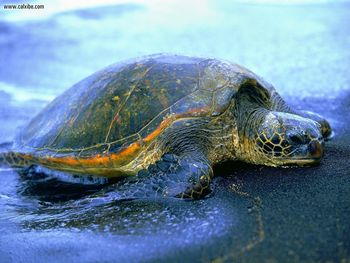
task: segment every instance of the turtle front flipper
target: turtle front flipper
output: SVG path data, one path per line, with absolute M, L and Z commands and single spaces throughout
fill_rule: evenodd
M 161 159 L 154 164 L 150 165 L 146 170 L 142 170 L 136 175 L 138 176 L 128 178 L 118 184 L 116 188 L 118 200 L 160 197 L 172 197 L 188 199 L 196 199 L 205 195 L 209 190 L 209 186 L 213 173 L 212 169 L 208 162 L 202 158 L 196 158 L 192 156 L 178 156 L 174 154 L 165 154 Z

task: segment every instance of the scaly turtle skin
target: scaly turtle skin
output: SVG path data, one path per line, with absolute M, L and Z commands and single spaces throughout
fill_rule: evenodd
M 120 198 L 131 198 L 156 195 L 195 198 L 202 196 L 207 188 L 213 175 L 212 165 L 227 160 L 240 160 L 256 164 L 276 166 L 313 164 L 319 162 L 323 154 L 323 141 L 332 133 L 328 122 L 318 115 L 308 112 L 297 112 L 290 109 L 271 85 L 250 71 L 238 65 L 221 60 L 159 54 L 112 65 L 81 81 L 55 99 L 22 130 L 15 141 L 12 152 L 3 155 L 7 162 L 14 166 L 38 165 L 52 169 L 71 173 L 113 177 L 136 175 L 119 183 Z

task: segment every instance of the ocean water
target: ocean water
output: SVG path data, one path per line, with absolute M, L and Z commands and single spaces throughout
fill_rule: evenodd
M 28 1 L 24 3 L 45 5 L 44 10 L 4 10 L 3 4 L 23 4 L 23 1 L 0 1 L 0 144 L 3 150 L 10 145 L 17 130 L 59 94 L 83 78 L 108 65 L 124 59 L 162 52 L 226 59 L 244 65 L 275 85 L 280 94 L 297 107 L 321 111 L 341 133 L 342 122 L 336 112 L 338 102 L 350 89 L 349 63 L 350 59 L 350 1 L 310 0 L 286 1 L 264 0 L 220 1 L 209 0 L 141 1 L 117 1 L 113 0 L 95 1 Z M 280 199 L 292 207 L 285 214 L 303 210 L 301 204 L 294 206 L 285 197 L 286 193 L 303 195 L 292 183 L 300 183 L 309 190 L 310 177 L 293 177 L 294 172 L 302 174 L 302 170 L 293 170 L 287 180 L 282 178 L 285 171 L 248 166 L 227 165 L 217 170 L 218 177 L 214 182 L 212 195 L 202 200 L 190 202 L 169 199 L 114 202 L 109 183 L 73 180 L 38 173 L 30 176 L 6 167 L 0 168 L 0 262 L 138 262 L 142 261 L 205 262 L 212 260 L 231 262 L 241 257 L 250 262 L 261 262 L 257 256 L 278 261 L 295 260 L 318 261 L 349 259 L 349 239 L 344 237 L 350 229 L 341 225 L 328 236 L 321 231 L 323 222 L 321 218 L 313 237 L 301 236 L 298 244 L 286 225 L 296 221 L 272 220 L 275 230 L 267 219 L 275 213 L 273 209 Z M 315 236 L 331 242 L 342 242 L 338 252 L 320 242 L 314 246 L 326 252 L 322 253 L 312 249 Z M 260 173 L 271 174 L 270 181 L 255 176 Z M 272 241 L 264 242 L 268 233 L 277 233 Z M 313 231 L 303 225 L 294 233 Z M 304 194 L 313 202 L 310 211 L 313 216 L 316 201 Z M 317 186 L 325 187 L 327 180 L 321 179 Z M 259 189 L 256 181 L 266 186 L 265 190 Z M 273 192 L 269 186 L 278 188 L 280 192 Z M 270 250 L 263 244 L 270 244 L 275 250 Z M 308 173 L 317 173 L 317 168 L 312 168 Z M 304 248 L 300 244 L 310 241 Z M 273 244 L 283 244 L 276 248 Z M 295 204 L 299 200 L 293 197 Z

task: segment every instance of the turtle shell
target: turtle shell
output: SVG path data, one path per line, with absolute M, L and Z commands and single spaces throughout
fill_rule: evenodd
M 165 55 L 160 54 L 145 57 L 112 65 L 86 78 L 69 89 L 55 99 L 23 128 L 16 141 L 16 149 L 29 158 L 47 166 L 57 168 L 66 167 L 62 170 L 74 170 L 78 172 L 87 168 L 115 167 L 126 165 L 138 155 L 168 127 L 177 119 L 188 117 L 216 116 L 221 114 L 228 106 L 243 79 L 248 78 L 257 78 L 254 74 L 238 65 L 213 59 L 207 59 L 173 55 Z

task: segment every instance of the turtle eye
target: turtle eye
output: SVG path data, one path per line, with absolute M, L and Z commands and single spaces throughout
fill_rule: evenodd
M 295 144 L 302 144 L 304 143 L 304 139 L 302 135 L 297 133 L 293 133 L 295 132 L 288 134 L 288 136 L 289 140 Z

